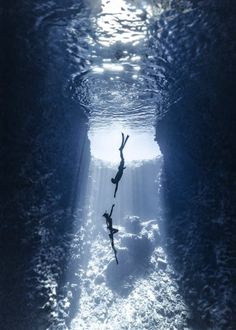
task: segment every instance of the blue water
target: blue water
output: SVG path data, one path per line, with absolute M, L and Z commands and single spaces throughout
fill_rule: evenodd
M 163 201 L 162 188 L 164 177 L 163 156 L 156 139 L 156 124 L 180 105 L 182 99 L 195 98 L 189 92 L 190 86 L 200 85 L 203 75 L 206 81 L 221 72 L 225 78 L 232 68 L 224 64 L 234 52 L 231 29 L 235 25 L 229 11 L 230 3 L 222 4 L 209 1 L 196 5 L 190 1 L 91 1 L 79 1 L 38 1 L 33 4 L 27 1 L 7 7 L 0 13 L 10 38 L 4 37 L 6 64 L 3 74 L 11 111 L 6 116 L 6 139 L 10 147 L 3 150 L 6 155 L 9 172 L 17 172 L 17 180 L 7 181 L 5 210 L 8 215 L 2 227 L 6 233 L 4 241 L 7 258 L 7 270 L 3 283 L 7 283 L 2 295 L 5 306 L 3 316 L 8 320 L 5 329 L 200 329 L 207 329 L 206 324 L 189 322 L 193 309 L 176 279 L 181 277 L 181 272 L 173 261 L 173 252 L 168 252 L 166 239 L 168 204 Z M 119 164 L 119 148 L 122 132 L 131 135 L 124 150 L 127 167 L 120 183 L 117 198 L 113 199 L 114 187 L 110 181 Z M 119 230 L 114 240 L 118 251 L 119 267 L 115 262 L 102 214 L 109 209 L 115 201 L 114 224 Z M 206 307 L 213 319 L 211 323 L 212 329 L 224 329 L 220 324 L 218 328 L 214 310 L 219 316 L 219 306 Z M 214 87 L 206 94 L 204 106 L 214 98 Z M 15 214 L 10 211 L 12 203 L 17 206 Z M 20 300 L 20 314 L 14 300 Z M 9 187 L 16 186 L 16 192 L 12 194 Z M 19 243 L 22 250 L 15 254 Z M 165 144 L 162 140 L 162 146 L 165 152 Z

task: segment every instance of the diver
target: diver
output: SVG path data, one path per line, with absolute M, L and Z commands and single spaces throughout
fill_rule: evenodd
M 116 195 L 118 188 L 119 181 L 120 181 L 123 174 L 123 172 L 126 167 L 124 165 L 125 162 L 124 161 L 123 150 L 127 141 L 129 137 L 129 135 L 125 136 L 127 137 L 125 138 L 123 133 L 121 133 L 122 135 L 122 142 L 120 148 L 119 147 L 120 152 L 120 156 L 121 160 L 118 169 L 118 171 L 115 177 L 111 179 L 111 182 L 116 185 L 114 195 L 114 199 L 116 196 Z
M 107 228 L 110 232 L 109 237 L 111 238 L 110 234 L 111 236 L 112 234 L 112 238 L 114 234 L 118 232 L 118 229 L 113 228 L 112 223 L 112 218 L 111 218 L 115 204 L 113 204 L 109 215 L 106 211 L 103 215 L 104 218 L 105 216 Z
M 112 222 L 112 218 L 111 218 L 115 204 L 113 204 L 109 215 L 106 211 L 103 215 L 104 218 L 105 216 L 107 228 L 110 232 L 109 237 L 111 241 L 111 245 L 115 255 L 116 262 L 118 265 L 117 252 L 114 245 L 114 234 L 118 232 L 118 229 L 114 228 L 113 229 Z

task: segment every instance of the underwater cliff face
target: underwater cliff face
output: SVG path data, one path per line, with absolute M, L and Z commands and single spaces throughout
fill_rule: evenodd
M 128 295 L 136 279 L 143 276 L 144 284 L 137 281 L 139 300 L 130 294 L 130 303 L 144 314 L 130 321 L 120 320 L 124 329 L 130 324 L 163 329 L 181 327 L 186 318 L 181 295 L 190 311 L 187 329 L 234 329 L 236 321 L 233 312 L 235 308 L 234 300 L 235 252 L 233 243 L 235 239 L 235 101 L 235 6 L 233 1 L 202 1 L 197 4 L 189 1 L 158 1 L 157 14 L 145 26 L 148 40 L 144 47 L 122 46 L 118 44 L 107 56 L 126 67 L 125 84 L 113 82 L 112 88 L 123 91 L 117 98 L 106 98 L 109 110 L 128 93 L 130 97 L 124 111 L 130 110 L 130 104 L 136 108 L 129 113 L 133 126 L 149 127 L 156 122 L 156 137 L 164 157 L 164 167 L 162 176 L 163 218 L 161 228 L 163 249 L 150 256 L 160 239 L 156 232 L 155 222 L 137 223 L 138 217 L 126 218 L 127 232 L 120 238 L 127 250 L 120 251 L 121 260 L 125 266 L 120 279 L 111 263 L 106 271 L 109 286 Z M 109 84 L 100 85 L 101 79 L 86 85 L 88 73 L 92 65 L 99 65 L 99 56 L 92 62 L 88 37 L 97 40 L 91 25 L 91 18 L 99 9 L 92 11 L 84 2 L 43 1 L 7 3 L 0 11 L 2 48 L 1 53 L 1 121 L 1 157 L 2 161 L 0 245 L 1 269 L 0 281 L 1 329 L 65 329 L 76 314 L 81 290 L 78 264 L 82 263 L 78 248 L 84 249 L 79 228 L 82 221 L 79 208 L 84 202 L 83 189 L 88 180 L 90 156 L 88 136 L 88 107 L 92 104 L 96 122 L 105 117 L 118 120 L 120 114 L 100 111 L 104 105 L 104 90 L 110 92 Z M 129 74 L 138 68 L 128 63 L 122 51 L 128 51 L 131 57 L 140 57 L 140 83 L 129 89 Z M 137 169 L 139 179 L 143 175 L 145 195 L 139 195 L 137 211 L 147 199 L 151 178 L 145 179 L 147 172 L 155 176 L 152 162 L 143 173 Z M 164 254 L 164 250 L 174 271 L 160 275 L 155 257 Z M 88 294 L 104 291 L 92 282 L 82 300 L 92 308 L 94 303 Z M 149 257 L 156 276 L 144 277 L 142 269 L 149 266 Z M 144 304 L 157 307 L 160 319 Z M 153 195 L 147 203 L 153 217 Z M 100 103 L 92 103 L 94 94 L 100 96 Z M 118 297 L 118 309 L 126 302 Z M 95 300 L 103 307 L 100 297 L 95 294 Z M 110 307 L 111 291 L 108 295 L 106 303 Z M 139 228 L 138 235 L 132 227 L 133 223 Z M 170 285 L 173 275 L 178 284 Z M 145 20 L 145 15 L 139 15 L 139 20 Z M 104 281 L 102 274 L 96 281 Z M 98 251 L 93 259 L 99 258 Z M 106 253 L 108 249 L 103 241 Z
M 49 316 L 52 310 L 50 304 L 42 308 L 54 294 L 54 283 L 58 283 L 58 294 L 62 296 L 61 301 L 68 294 L 63 291 L 69 266 L 67 260 L 73 228 L 73 207 L 81 197 L 77 193 L 77 179 L 82 186 L 86 182 L 89 153 L 89 143 L 87 137 L 86 118 L 72 101 L 62 96 L 62 88 L 66 66 L 64 64 L 64 45 L 54 53 L 50 52 L 48 33 L 36 33 L 34 24 L 37 16 L 31 3 L 20 1 L 16 3 L 8 3 L 1 11 L 1 177 L 1 203 L 0 246 L 1 263 L 0 288 L 0 302 L 1 308 L 0 325 L 1 329 L 46 329 L 50 324 Z
M 235 224 L 235 190 L 236 168 L 235 128 L 236 118 L 234 109 L 236 100 L 235 93 L 236 82 L 235 77 L 235 52 L 236 46 L 234 38 L 236 29 L 235 22 L 235 6 L 231 1 L 224 4 L 213 3 L 209 6 L 202 2 L 194 9 L 202 11 L 202 16 L 206 18 L 206 31 L 202 33 L 202 22 L 193 20 L 191 30 L 186 29 L 186 35 L 194 30 L 193 45 L 184 44 L 184 55 L 180 52 L 178 57 L 173 61 L 170 70 L 177 73 L 175 85 L 169 90 L 175 94 L 176 90 L 181 90 L 180 99 L 171 105 L 168 114 L 158 123 L 156 128 L 157 140 L 164 156 L 163 197 L 165 201 L 166 215 L 164 230 L 167 237 L 166 248 L 175 268 L 179 274 L 179 280 L 181 291 L 191 308 L 193 320 L 189 322 L 193 329 L 234 329 L 236 322 L 234 313 L 235 307 L 234 297 L 235 293 L 235 258 L 236 252 L 233 243 L 236 237 Z M 195 62 L 195 52 L 198 51 L 197 40 L 202 40 L 205 48 Z M 188 74 L 183 78 L 178 75 L 182 70 L 181 61 L 188 70 Z M 179 40 L 179 30 L 175 29 L 172 38 Z M 185 18 L 180 14 L 178 18 L 184 24 Z

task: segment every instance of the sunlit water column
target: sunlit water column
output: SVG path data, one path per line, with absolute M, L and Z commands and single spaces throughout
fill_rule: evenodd
M 141 72 L 141 58 L 145 51 L 146 25 L 151 14 L 151 7 L 144 1 L 131 2 L 117 1 L 101 1 L 101 11 L 93 21 L 97 36 L 97 40 L 93 47 L 92 59 L 93 65 L 86 81 L 89 87 L 86 91 L 91 115 L 89 123 L 89 137 L 91 145 L 91 157 L 86 202 L 83 215 L 83 233 L 87 246 L 82 259 L 81 292 L 78 313 L 71 324 L 71 329 L 120 329 L 156 329 L 185 328 L 183 313 L 188 313 L 178 291 L 178 287 L 172 278 L 173 273 L 165 254 L 159 225 L 162 220 L 161 199 L 159 194 L 162 157 L 157 144 L 154 140 L 155 109 L 157 100 L 149 97 Z M 121 132 L 131 135 L 124 150 L 126 165 L 116 198 L 113 197 L 115 187 L 111 182 L 111 177 L 115 176 L 119 162 L 119 148 L 121 141 Z M 109 211 L 113 203 L 115 204 L 113 215 L 113 225 L 120 230 L 113 238 L 118 252 L 119 265 L 116 264 L 105 224 L 105 219 L 101 216 L 105 211 Z

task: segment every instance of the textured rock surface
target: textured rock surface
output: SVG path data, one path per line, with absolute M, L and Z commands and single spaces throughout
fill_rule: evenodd
M 59 310 L 58 306 L 52 306 L 49 300 L 57 294 L 57 300 L 65 304 L 69 290 L 65 286 L 66 282 L 65 273 L 68 268 L 68 251 L 71 239 L 70 233 L 73 229 L 73 207 L 80 197 L 75 195 L 76 188 L 73 184 L 86 168 L 78 168 L 82 158 L 87 167 L 89 152 L 89 144 L 87 138 L 86 118 L 82 116 L 77 105 L 62 96 L 64 79 L 62 69 L 62 63 L 48 62 L 47 45 L 48 39 L 45 33 L 45 48 L 41 46 L 33 27 L 32 6 L 19 4 L 8 4 L 1 12 L 1 33 L 8 31 L 2 35 L 1 64 L 1 107 L 1 191 L 0 256 L 1 264 L 0 287 L 0 304 L 1 308 L 0 323 L 1 329 L 45 329 L 50 322 L 49 314 Z
M 166 207 L 166 219 L 163 228 L 167 238 L 167 250 L 174 267 L 179 274 L 179 280 L 181 291 L 192 311 L 192 321 L 190 325 L 195 329 L 234 329 L 236 325 L 234 295 L 235 297 L 235 268 L 236 252 L 233 243 L 236 239 L 235 222 L 235 204 L 236 154 L 235 141 L 236 137 L 235 128 L 236 118 L 234 109 L 236 104 L 235 55 L 236 46 L 234 40 L 235 26 L 233 19 L 235 12 L 235 6 L 226 6 L 222 9 L 221 4 L 208 8 L 201 2 L 195 10 L 201 10 L 207 18 L 207 30 L 205 35 L 201 35 L 199 22 L 195 22 L 195 40 L 206 37 L 205 48 L 194 62 L 194 54 L 190 50 L 197 51 L 197 42 L 194 47 L 185 43 L 186 50 L 182 58 L 187 71 L 180 67 L 181 55 L 172 62 L 171 70 L 181 74 L 181 70 L 190 73 L 183 78 L 177 75 L 175 85 L 170 87 L 170 95 L 174 95 L 177 89 L 181 90 L 181 98 L 170 106 L 168 114 L 157 125 L 157 139 L 164 156 L 163 195 Z M 178 38 L 178 29 L 172 37 Z M 222 20 L 226 20 L 231 24 L 222 24 Z

